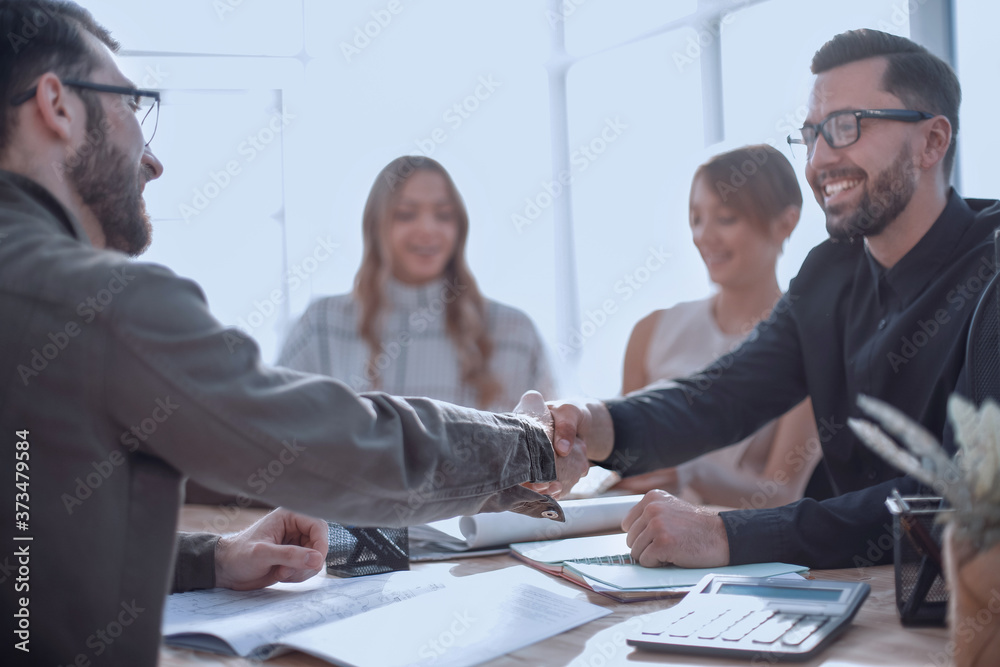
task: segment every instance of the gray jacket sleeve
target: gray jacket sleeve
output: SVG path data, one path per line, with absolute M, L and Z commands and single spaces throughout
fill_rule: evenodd
M 154 265 L 134 265 L 135 278 L 115 299 L 120 300 L 96 325 L 109 327 L 106 378 L 117 378 L 104 387 L 105 403 L 122 430 L 121 443 L 131 450 L 155 455 L 208 488 L 350 524 L 396 526 L 420 523 L 455 515 L 509 509 L 537 515 L 560 511 L 555 502 L 519 485 L 525 482 L 547 481 L 555 478 L 554 453 L 544 432 L 532 420 L 516 415 L 481 412 L 427 399 L 400 398 L 378 393 L 359 395 L 337 380 L 262 365 L 256 343 L 236 330 L 223 327 L 209 314 L 198 286 Z

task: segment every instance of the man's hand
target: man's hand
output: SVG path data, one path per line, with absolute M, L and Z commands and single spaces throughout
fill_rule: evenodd
M 682 567 L 715 567 L 729 565 L 729 544 L 724 524 L 716 512 L 692 505 L 663 491 L 656 490 L 648 493 L 627 515 L 621 526 L 628 532 L 627 543 L 631 548 L 631 556 L 644 566 L 653 567 L 672 564 Z
M 574 437 L 560 439 L 554 429 L 553 417 L 540 394 L 536 391 L 528 391 L 523 396 L 513 412 L 532 416 L 540 422 L 556 453 L 556 469 L 557 479 L 551 482 L 527 483 L 523 485 L 537 492 L 550 495 L 557 499 L 568 491 L 587 473 L 589 466 L 586 447 L 582 439 Z
M 315 575 L 323 567 L 328 545 L 328 527 L 326 521 L 298 514 L 282 509 L 277 509 L 246 529 L 234 535 L 222 537 L 217 544 L 215 556 L 216 586 L 240 590 L 249 590 L 263 588 L 277 582 L 299 582 Z
M 603 402 L 590 399 L 578 399 L 552 402 L 547 404 L 554 422 L 554 435 L 557 451 L 562 443 L 570 443 L 578 438 L 585 442 L 589 459 L 595 462 L 605 461 L 611 454 L 614 446 L 614 430 L 611 415 Z

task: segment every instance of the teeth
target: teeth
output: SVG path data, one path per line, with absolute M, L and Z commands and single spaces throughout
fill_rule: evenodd
M 860 180 L 850 180 L 846 181 L 839 181 L 832 183 L 824 184 L 824 193 L 828 198 L 840 192 L 854 187 L 860 183 Z

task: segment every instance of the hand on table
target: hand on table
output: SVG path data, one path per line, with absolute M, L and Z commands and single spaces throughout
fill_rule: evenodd
M 523 396 L 513 412 L 532 416 L 540 422 L 556 453 L 556 471 L 557 479 L 549 482 L 527 483 L 523 485 L 541 494 L 546 494 L 558 499 L 562 495 L 569 492 L 579 479 L 587 474 L 589 467 L 586 446 L 582 439 L 574 435 L 569 437 L 559 437 L 559 421 L 554 422 L 552 413 L 542 397 L 537 391 L 528 391 Z M 563 432 L 569 431 L 564 425 Z
M 631 548 L 631 554 L 642 566 L 653 567 L 672 564 L 682 567 L 713 567 L 729 565 L 729 544 L 724 524 L 716 512 L 690 504 L 664 491 L 655 490 L 648 493 L 626 516 L 621 527 L 628 532 L 627 543 Z
M 276 509 L 248 528 L 234 535 L 221 537 L 217 545 L 215 554 L 216 586 L 240 590 L 251 590 L 265 587 L 277 582 L 297 582 L 310 578 L 322 569 L 328 548 L 328 526 L 326 521 L 291 512 L 283 509 Z

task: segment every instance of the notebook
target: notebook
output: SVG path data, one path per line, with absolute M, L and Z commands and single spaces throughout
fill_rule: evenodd
M 535 568 L 567 579 L 579 585 L 621 602 L 625 602 L 683 596 L 707 574 L 723 574 L 759 577 L 770 577 L 805 571 L 807 567 L 782 563 L 761 563 L 711 568 L 684 568 L 673 566 L 650 568 L 639 565 L 632 560 L 625 533 L 538 542 L 511 544 L 511 551 L 514 556 Z

